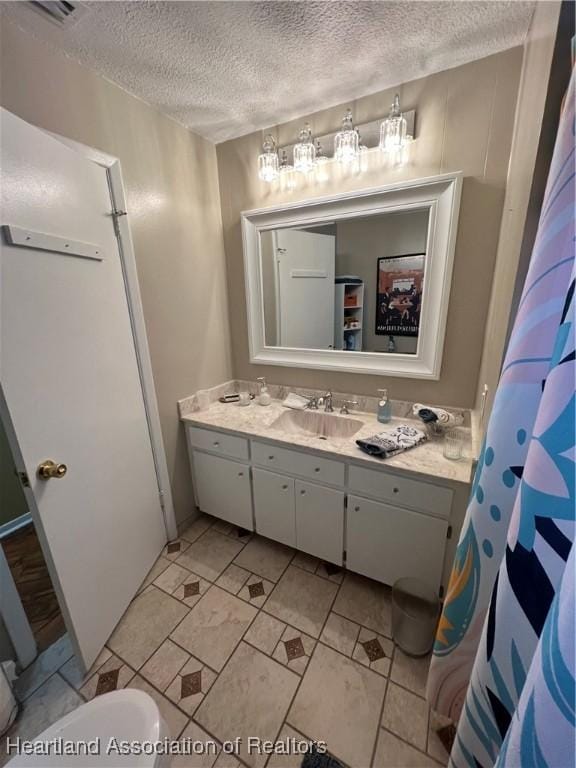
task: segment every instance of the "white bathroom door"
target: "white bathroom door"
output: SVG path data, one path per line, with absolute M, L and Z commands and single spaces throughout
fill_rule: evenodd
M 330 349 L 334 347 L 335 254 L 335 236 L 285 229 L 275 231 L 275 239 L 277 270 L 278 316 L 277 321 L 280 346 L 297 348 Z
M 81 662 L 88 668 L 107 640 L 161 550 L 166 536 L 118 244 L 115 236 L 106 170 L 48 135 L 2 109 L 0 162 L 2 175 L 0 267 L 0 410 L 64 617 Z M 54 461 L 54 475 L 43 480 L 38 469 L 48 460 Z

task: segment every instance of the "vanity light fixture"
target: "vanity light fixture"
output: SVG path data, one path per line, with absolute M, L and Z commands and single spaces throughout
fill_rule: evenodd
M 388 117 L 381 123 L 379 148 L 383 151 L 388 152 L 396 152 L 403 149 L 408 140 L 406 132 L 407 126 L 407 122 L 401 111 L 399 95 L 396 94 Z
M 278 146 L 273 136 L 269 133 L 264 136 L 263 151 L 258 157 L 258 174 L 262 181 L 275 184 L 284 191 L 304 187 L 308 184 L 325 184 L 332 178 L 336 179 L 340 176 L 360 175 L 378 167 L 393 169 L 408 163 L 414 138 L 415 110 L 401 111 L 399 97 L 396 93 L 388 117 L 377 117 L 360 125 L 354 125 L 352 112 L 349 108 L 341 122 L 340 131 L 313 136 L 310 125 L 306 122 L 299 131 L 297 143 Z
M 259 177 L 262 181 L 271 182 L 277 179 L 279 175 L 279 162 L 275 139 L 271 134 L 267 134 L 264 139 L 263 148 L 264 152 L 259 155 L 258 161 Z
M 294 170 L 298 172 L 307 173 L 311 172 L 315 165 L 316 153 L 316 149 L 313 142 L 312 132 L 308 123 L 306 123 L 299 133 L 299 140 L 295 145 L 293 150 Z
M 347 164 L 355 162 L 358 156 L 359 148 L 358 135 L 354 127 L 351 110 L 348 109 L 345 116 L 342 121 L 342 128 L 336 135 L 334 139 L 334 159 L 343 164 Z
M 282 189 L 288 191 L 293 190 L 296 185 L 296 180 L 294 168 L 291 164 L 288 163 L 288 158 L 286 150 L 283 150 L 280 162 L 279 172 L 280 184 Z

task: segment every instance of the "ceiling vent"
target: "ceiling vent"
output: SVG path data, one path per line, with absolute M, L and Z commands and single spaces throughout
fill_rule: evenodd
M 30 0 L 28 5 L 45 19 L 61 27 L 66 27 L 75 23 L 87 10 L 81 3 L 64 0 Z

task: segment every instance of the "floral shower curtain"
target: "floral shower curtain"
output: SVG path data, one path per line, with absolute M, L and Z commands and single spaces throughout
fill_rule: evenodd
M 459 723 L 450 759 L 451 768 L 512 768 L 567 768 L 574 765 L 574 555 L 575 480 L 574 225 L 574 78 L 573 74 L 560 125 L 532 257 L 472 489 L 436 639 L 426 695 L 434 709 Z

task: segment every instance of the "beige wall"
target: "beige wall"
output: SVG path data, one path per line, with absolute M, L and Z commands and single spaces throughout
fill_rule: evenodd
M 178 419 L 176 401 L 197 390 L 231 378 L 225 268 L 215 147 L 114 85 L 48 47 L 4 20 L 1 31 L 0 99 L 2 106 L 29 122 L 119 157 L 122 165 L 164 440 L 178 520 L 192 512 L 191 482 L 184 438 Z
M 477 420 L 485 427 L 495 396 L 505 349 L 516 281 L 525 232 L 539 144 L 541 138 L 545 106 L 549 91 L 549 86 L 561 4 L 555 1 L 537 3 L 524 47 L 521 79 L 519 86 L 518 108 L 514 125 L 505 201 L 494 273 L 494 278 L 486 326 L 486 331 L 479 375 L 476 403 Z M 543 192 L 548 171 L 536 180 Z M 563 65 L 564 75 L 569 66 L 569 55 L 567 50 Z M 568 42 L 573 32 L 571 28 L 564 33 Z M 532 246 L 535 231 L 533 226 L 529 252 Z M 547 129 L 556 135 L 554 124 Z M 540 203 L 534 215 L 539 219 Z M 549 148 L 548 159 L 552 155 Z
M 416 140 L 412 148 L 411 164 L 400 171 L 373 169 L 359 177 L 344 177 L 322 188 L 300 188 L 285 194 L 257 180 L 256 160 L 261 148 L 262 132 L 255 133 L 218 145 L 217 149 L 227 266 L 234 372 L 237 377 L 250 379 L 264 374 L 269 381 L 311 387 L 331 387 L 340 391 L 372 393 L 379 387 L 388 386 L 392 397 L 423 400 L 446 405 L 472 406 L 474 401 L 499 232 L 522 54 L 519 47 L 361 99 L 350 105 L 359 124 L 385 114 L 395 91 L 399 91 L 404 109 L 417 109 Z M 290 368 L 250 365 L 248 349 L 240 220 L 240 211 L 331 193 L 458 170 L 465 173 L 445 349 L 440 380 L 434 382 Z M 320 135 L 337 129 L 344 110 L 345 104 L 274 128 L 280 144 L 293 142 L 300 124 L 308 119 L 314 132 Z

